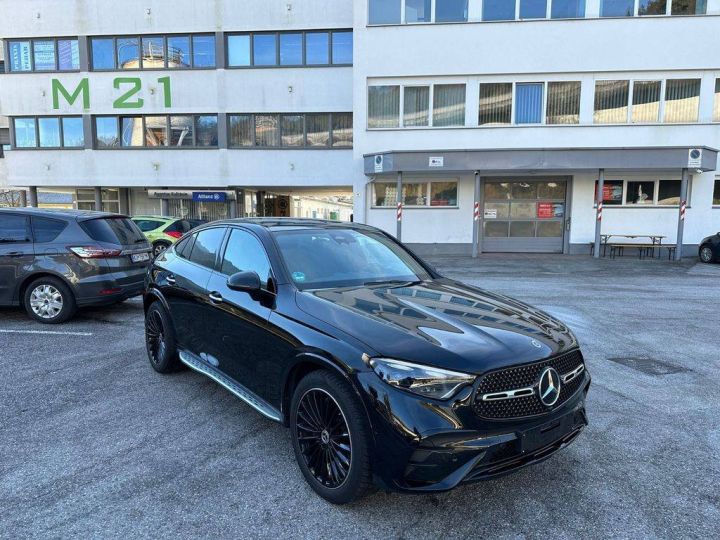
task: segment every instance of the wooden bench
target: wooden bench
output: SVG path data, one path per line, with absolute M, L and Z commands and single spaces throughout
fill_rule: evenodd
M 671 260 L 675 254 L 676 249 L 676 245 L 672 244 L 661 244 L 633 243 L 608 243 L 611 258 L 616 258 L 617 255 L 624 256 L 624 251 L 626 248 L 631 249 L 637 249 L 639 258 L 642 259 L 649 256 L 654 258 L 655 249 L 658 249 L 658 257 L 660 257 L 662 253 L 662 249 L 667 249 L 668 253 L 668 259 Z

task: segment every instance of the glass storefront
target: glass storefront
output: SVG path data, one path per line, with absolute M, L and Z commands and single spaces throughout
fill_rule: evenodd
M 567 179 L 532 179 L 487 179 L 484 184 L 484 203 L 481 217 L 483 222 L 483 251 L 509 252 L 514 251 L 539 251 L 562 252 L 563 247 L 566 206 Z

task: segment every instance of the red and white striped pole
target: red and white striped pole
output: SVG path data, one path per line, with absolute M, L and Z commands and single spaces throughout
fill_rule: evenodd
M 684 233 L 684 226 L 687 204 L 689 177 L 689 173 L 687 168 L 683 168 L 682 170 L 680 196 L 680 201 L 678 219 L 678 226 L 676 239 L 675 260 L 679 262 L 682 258 L 682 252 Z
M 400 200 L 397 204 L 397 221 L 400 222 L 402 221 L 402 203 Z
M 474 221 L 477 222 L 479 221 L 480 213 L 480 205 L 479 201 L 475 201 L 474 206 Z
M 680 211 L 680 220 L 685 220 L 685 218 L 687 202 L 688 201 L 684 200 L 681 202 Z
M 396 239 L 401 242 L 402 228 L 402 217 L 403 201 L 402 178 L 402 173 L 400 170 L 397 175 L 396 193 L 397 207 L 396 230 Z
M 601 233 L 602 216 L 604 195 L 605 171 L 604 169 L 599 169 L 596 194 L 596 213 L 595 234 L 593 254 L 595 258 L 600 258 L 601 242 L 602 238 Z

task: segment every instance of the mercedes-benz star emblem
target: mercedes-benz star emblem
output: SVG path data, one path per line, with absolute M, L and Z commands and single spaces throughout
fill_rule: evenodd
M 560 395 L 560 385 L 561 387 L 560 377 L 557 371 L 551 367 L 546 367 L 540 375 L 538 386 L 538 392 L 541 402 L 546 406 L 550 407 L 556 403 Z

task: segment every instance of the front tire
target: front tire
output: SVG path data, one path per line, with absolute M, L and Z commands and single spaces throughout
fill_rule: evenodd
M 45 324 L 57 324 L 65 322 L 75 314 L 77 308 L 74 295 L 70 289 L 62 280 L 52 277 L 41 277 L 32 282 L 26 289 L 23 298 L 24 306 L 28 315 L 35 321 Z
M 151 365 L 157 372 L 165 374 L 179 370 L 181 366 L 178 355 L 174 330 L 169 316 L 163 305 L 157 300 L 148 309 L 145 316 L 145 323 L 146 349 Z
M 714 258 L 712 248 L 706 245 L 700 247 L 699 253 L 699 257 L 701 262 L 706 263 L 711 263 Z
M 298 464 L 306 480 L 317 494 L 334 504 L 346 504 L 361 498 L 372 490 L 372 478 L 370 460 L 370 430 L 365 410 L 347 381 L 330 371 L 319 370 L 312 372 L 302 379 L 294 391 L 290 411 L 290 425 L 293 447 Z

